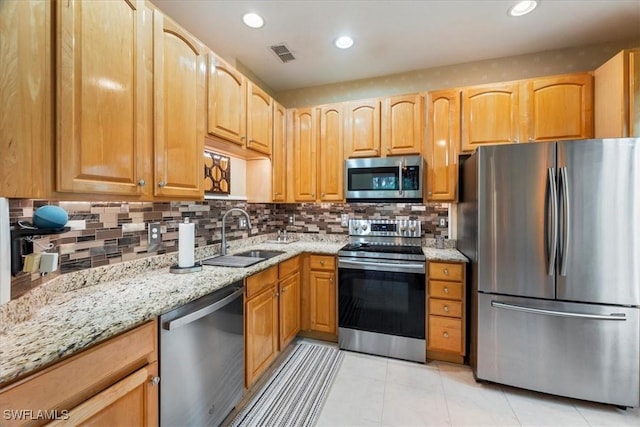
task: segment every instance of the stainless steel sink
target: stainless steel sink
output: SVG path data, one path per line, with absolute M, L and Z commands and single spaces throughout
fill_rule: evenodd
M 241 268 L 250 266 L 284 253 L 283 251 L 252 250 L 236 254 L 219 256 L 207 259 L 201 261 L 201 264 L 215 266 L 234 267 Z
M 236 254 L 236 256 L 256 258 L 261 258 L 268 259 L 282 254 L 286 252 L 281 251 L 265 250 L 252 250 L 243 252 Z

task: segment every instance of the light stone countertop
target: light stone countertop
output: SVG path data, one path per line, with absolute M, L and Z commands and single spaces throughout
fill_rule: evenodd
M 163 255 L 61 275 L 24 296 L 0 307 L 0 386 L 141 324 L 146 321 L 285 260 L 302 253 L 336 254 L 346 241 L 344 236 L 326 237 L 309 237 L 288 244 L 266 243 L 254 238 L 236 242 L 229 254 L 248 249 L 281 250 L 285 253 L 246 268 L 204 266 L 201 272 L 182 274 L 171 274 L 168 268 L 178 260 L 176 253 Z M 441 250 L 423 247 L 428 260 L 467 261 L 455 248 Z M 196 249 L 196 258 L 201 259 L 217 255 L 219 244 Z

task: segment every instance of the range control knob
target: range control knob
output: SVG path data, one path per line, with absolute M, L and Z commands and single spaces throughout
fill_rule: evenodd
M 366 231 L 368 227 L 367 224 L 362 224 L 361 227 L 363 231 Z
M 402 225 L 400 227 L 400 231 L 403 232 L 405 232 L 406 228 L 406 226 Z
M 416 229 L 417 228 L 413 225 L 411 225 L 410 228 L 411 233 L 414 233 Z

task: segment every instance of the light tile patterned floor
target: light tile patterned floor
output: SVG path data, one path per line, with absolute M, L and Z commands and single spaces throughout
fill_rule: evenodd
M 317 427 L 366 426 L 599 426 L 640 426 L 640 408 L 621 410 L 611 406 L 557 397 L 494 384 L 477 384 L 469 367 L 439 362 L 434 362 L 424 365 L 345 351 L 345 357 L 317 423 Z

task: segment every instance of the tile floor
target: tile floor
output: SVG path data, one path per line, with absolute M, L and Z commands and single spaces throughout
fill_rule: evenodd
M 640 408 L 621 410 L 611 406 L 557 397 L 494 384 L 477 384 L 469 367 L 440 362 L 434 362 L 424 365 L 345 351 L 345 357 L 318 420 L 317 427 L 362 426 L 592 426 L 640 426 Z

